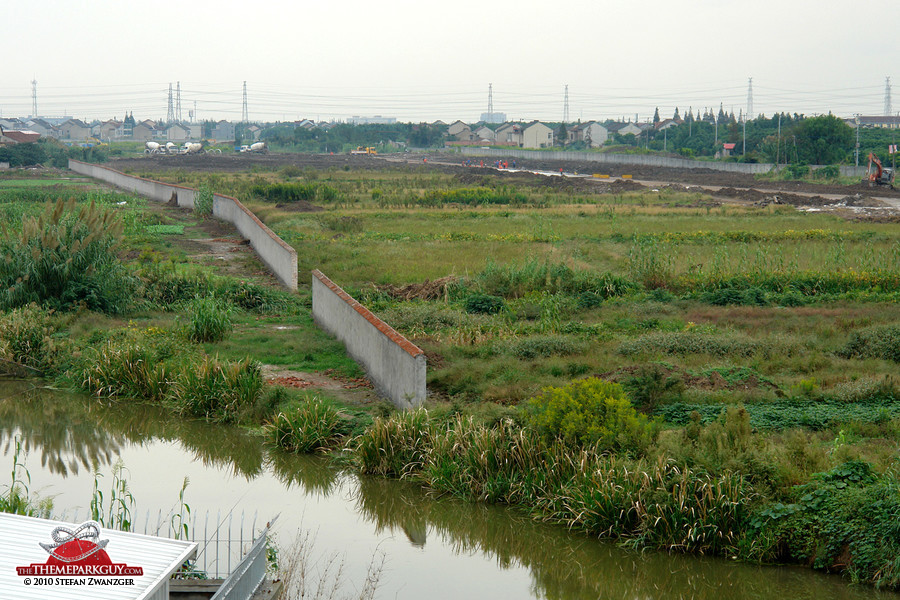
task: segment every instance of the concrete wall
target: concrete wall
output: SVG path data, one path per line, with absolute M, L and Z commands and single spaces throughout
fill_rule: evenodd
M 750 174 L 769 173 L 775 165 L 770 163 L 733 163 L 713 161 L 702 161 L 653 155 L 636 155 L 559 151 L 539 151 L 474 148 L 461 148 L 461 154 L 471 156 L 483 156 L 501 158 L 514 158 L 538 160 L 553 160 L 595 162 L 601 164 L 647 166 L 686 169 L 707 169 L 719 171 Z M 865 173 L 865 167 L 855 167 L 841 166 L 840 171 L 843 176 L 857 176 L 862 177 Z M 820 167 L 812 165 L 812 170 Z
M 287 288 L 293 291 L 298 289 L 298 261 L 296 251 L 282 240 L 241 203 L 237 199 L 219 194 L 215 194 L 213 198 L 213 215 L 218 218 L 231 223 L 236 227 L 243 237 L 249 239 L 251 245 L 262 261 Z
M 244 238 L 249 239 L 252 247 L 262 261 L 284 286 L 295 292 L 298 286 L 297 257 L 296 251 L 282 240 L 236 199 L 226 196 L 215 194 L 213 200 L 213 216 L 233 224 Z M 164 183 L 129 175 L 104 167 L 69 159 L 69 169 L 77 173 L 101 180 L 138 195 L 160 202 L 173 202 L 180 207 L 194 209 L 194 196 L 200 193 L 191 188 Z
M 361 364 L 381 395 L 391 399 L 398 408 L 407 409 L 418 407 L 424 402 L 426 393 L 426 361 L 424 352 L 378 318 L 319 271 L 312 272 L 312 311 L 315 322 L 323 329 L 344 342 L 349 355 Z

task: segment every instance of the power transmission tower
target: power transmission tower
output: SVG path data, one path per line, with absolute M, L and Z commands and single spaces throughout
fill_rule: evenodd
M 891 88 L 890 77 L 886 77 L 885 89 L 884 106 L 884 116 L 891 116 L 892 114 Z
M 181 94 L 180 80 L 178 83 L 177 81 L 176 104 L 176 118 L 179 123 L 182 122 Z
M 490 121 L 493 122 L 493 108 L 492 87 L 492 83 L 489 83 L 488 105 L 487 112 L 489 116 Z
M 32 85 L 32 117 L 36 118 L 38 116 L 37 109 L 37 82 L 35 78 L 31 83 Z
M 563 123 L 567 123 L 569 120 L 569 104 L 568 85 L 565 85 L 564 98 L 564 106 L 563 119 Z
M 171 82 L 169 85 L 168 98 L 167 123 L 172 123 L 175 119 L 173 97 L 173 90 Z
M 247 91 L 247 85 L 245 80 L 243 83 L 243 91 L 242 114 L 242 122 L 247 123 L 249 120 L 248 106 Z
M 746 120 L 752 119 L 753 109 L 753 96 L 752 81 L 752 77 L 750 77 L 748 83 L 747 106 L 746 116 Z

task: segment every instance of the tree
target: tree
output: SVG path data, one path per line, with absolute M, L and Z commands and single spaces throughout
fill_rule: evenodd
M 558 146 L 565 146 L 568 140 L 568 133 L 564 122 L 560 124 L 556 132 L 557 142 Z
M 679 109 L 680 108 L 676 107 L 673 117 L 673 120 L 677 121 L 680 120 Z
M 791 130 L 796 139 L 797 149 L 799 160 L 808 164 L 826 165 L 836 163 L 846 158 L 852 147 L 853 130 L 841 120 L 832 115 L 801 119 Z
M 657 125 L 660 121 L 659 110 L 657 106 L 653 117 L 653 123 Z

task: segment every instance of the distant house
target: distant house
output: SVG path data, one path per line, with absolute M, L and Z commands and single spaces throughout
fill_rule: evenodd
M 95 135 L 102 141 L 109 141 L 114 139 L 118 139 L 124 136 L 123 124 L 114 119 L 101 123 L 98 128 Z
M 57 137 L 57 131 L 55 127 L 46 121 L 40 118 L 35 118 L 26 122 L 26 125 L 29 130 L 34 131 L 45 137 Z
M 221 120 L 216 125 L 212 133 L 213 139 L 218 142 L 235 140 L 235 128 L 233 123 L 225 120 Z
M 486 126 L 481 126 L 474 131 L 475 138 L 482 141 L 489 142 L 493 142 L 495 138 L 495 134 L 493 130 Z
M 136 123 L 132 113 L 126 115 L 123 122 L 122 133 L 122 137 L 127 138 L 132 138 L 134 129 Z
M 20 143 L 29 143 L 36 142 L 40 139 L 41 135 L 37 132 L 26 130 L 7 130 L 1 127 L 0 128 L 0 145 L 12 145 Z
M 872 127 L 896 129 L 896 128 L 900 128 L 900 116 L 858 116 L 860 127 L 872 128 Z M 855 127 L 855 119 L 850 119 L 846 121 L 851 127 Z
M 533 121 L 523 128 L 522 133 L 522 147 L 527 148 L 548 148 L 553 146 L 554 138 L 554 134 L 552 128 L 538 121 Z
M 303 120 L 295 122 L 295 126 L 302 129 L 309 130 L 313 129 L 317 127 L 316 123 L 308 119 L 303 119 Z
M 156 128 L 150 124 L 153 121 L 142 121 L 142 122 L 135 124 L 132 131 L 132 139 L 139 141 L 151 141 L 156 135 Z
M 667 118 L 662 120 L 655 125 L 656 129 L 659 131 L 665 130 L 683 123 L 683 120 L 679 119 L 671 119 Z
M 595 148 L 600 147 L 608 141 L 610 134 L 606 127 L 595 121 L 588 121 L 590 122 L 581 123 L 573 127 L 568 130 L 568 140 L 570 143 L 577 142 L 584 142 L 590 148 Z
M 458 137 L 461 133 L 467 140 L 470 133 L 471 135 L 471 130 L 469 126 L 465 123 L 460 120 L 457 120 L 451 124 L 448 128 L 447 133 L 449 136 L 458 139 L 462 139 Z
M 167 140 L 174 142 L 183 142 L 191 139 L 191 130 L 189 126 L 181 123 L 174 123 L 165 130 Z
M 0 118 L 0 128 L 7 130 L 19 130 L 25 128 L 25 124 L 18 119 L 14 118 L 12 119 Z
M 254 142 L 259 141 L 260 137 L 262 131 L 260 127 L 256 125 L 251 125 L 244 129 L 246 137 L 250 140 Z
M 59 125 L 58 130 L 60 139 L 72 141 L 83 141 L 91 136 L 91 126 L 78 119 L 70 119 Z
M 505 123 L 496 129 L 494 133 L 494 143 L 498 145 L 522 147 L 522 126 L 514 123 Z
M 615 123 L 607 124 L 606 126 L 610 133 L 623 136 L 631 134 L 638 137 L 643 133 L 643 129 L 637 124 L 630 122 L 625 123 Z
M 721 157 L 729 157 L 734 150 L 736 145 L 735 143 L 723 143 L 723 149 L 721 153 Z

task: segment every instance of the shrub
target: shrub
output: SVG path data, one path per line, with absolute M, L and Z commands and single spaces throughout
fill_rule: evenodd
M 897 524 L 900 520 L 900 485 L 895 472 L 880 476 L 873 474 L 869 464 L 862 461 L 850 461 L 816 476 L 807 484 L 795 486 L 790 493 L 789 502 L 763 506 L 750 520 L 743 553 L 759 560 L 790 560 L 806 563 L 815 568 L 830 571 L 847 571 L 853 581 L 872 583 L 879 587 L 896 588 L 900 585 L 900 565 L 897 560 L 900 550 Z
M 351 444 L 360 469 L 364 473 L 386 476 L 403 477 L 419 472 L 424 466 L 428 452 L 432 445 L 433 430 L 428 421 L 428 414 L 426 410 L 421 409 L 414 411 L 409 411 L 390 417 L 378 417 L 364 433 L 354 438 Z
M 281 448 L 297 453 L 306 453 L 333 446 L 346 432 L 346 421 L 337 409 L 317 397 L 306 396 L 297 408 L 287 412 L 281 412 L 263 426 L 263 432 L 270 441 Z
M 538 396 L 529 400 L 526 406 L 527 420 L 545 439 L 559 438 L 571 444 L 596 446 L 601 449 L 629 450 L 643 452 L 659 431 L 657 423 L 636 412 L 626 397 L 620 385 L 597 378 L 586 378 L 560 388 L 548 387 Z
M 836 353 L 840 356 L 846 358 L 874 358 L 900 362 L 900 325 L 889 325 L 872 327 L 854 332 L 846 345 Z
M 638 406 L 652 408 L 666 401 L 672 401 L 680 399 L 685 389 L 685 385 L 681 377 L 676 373 L 670 373 L 668 369 L 660 365 L 645 365 L 623 382 L 622 386 L 627 392 L 632 401 Z
M 212 296 L 196 297 L 189 305 L 190 320 L 188 324 L 188 337 L 195 342 L 215 342 L 223 340 L 232 329 L 231 315 L 232 309 L 228 304 Z
M 485 294 L 476 293 L 467 297 L 465 301 L 465 310 L 470 313 L 475 314 L 497 314 L 505 308 L 505 302 L 502 298 Z
M 20 231 L 14 233 L 7 230 L 4 223 L 0 235 L 0 308 L 14 308 L 33 302 L 55 308 L 68 308 L 82 303 L 92 310 L 109 313 L 121 312 L 130 304 L 135 282 L 116 256 L 116 248 L 122 236 L 122 223 L 113 212 L 104 212 L 92 202 L 89 207 L 82 207 L 76 214 L 74 199 L 67 203 L 60 200 L 39 218 L 24 216 Z
M 778 354 L 789 356 L 794 355 L 797 349 L 793 344 L 778 341 L 768 342 L 758 341 L 735 335 L 725 337 L 721 337 L 691 332 L 656 332 L 622 343 L 618 351 L 624 355 L 652 354 L 657 353 L 677 355 L 700 354 L 707 354 L 715 356 L 730 356 L 747 357 L 759 354 L 766 357 Z

